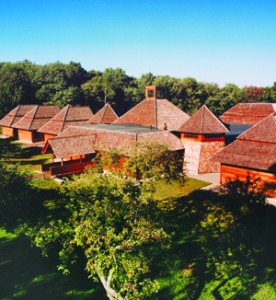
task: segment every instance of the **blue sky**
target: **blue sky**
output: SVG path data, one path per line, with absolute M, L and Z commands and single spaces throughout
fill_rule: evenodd
M 38 64 L 44 64 L 58 61 L 66 63 L 72 61 L 79 62 L 87 70 L 93 69 L 102 71 L 109 67 L 120 67 L 129 75 L 137 77 L 150 71 L 155 75 L 168 75 L 180 78 L 193 77 L 200 81 L 217 83 L 221 86 L 227 83 L 234 83 L 240 86 L 248 85 L 271 86 L 276 80 L 276 0 L 270 0 L 122 0 L 13 0 L 0 0 L 0 61 L 16 62 L 26 59 Z

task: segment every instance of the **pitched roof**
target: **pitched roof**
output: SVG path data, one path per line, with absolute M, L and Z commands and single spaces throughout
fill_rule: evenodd
M 131 151 L 135 146 L 136 142 L 140 142 L 151 141 L 160 143 L 166 145 L 169 149 L 173 151 L 180 150 L 184 149 L 183 145 L 180 139 L 170 132 L 168 131 L 163 131 L 156 129 L 152 129 L 148 127 L 130 125 L 104 124 L 93 124 L 89 125 L 77 126 L 72 126 L 68 128 L 58 136 L 60 137 L 64 137 L 82 135 L 96 135 L 95 149 L 99 150 L 103 147 L 109 149 L 115 149 L 119 150 L 126 155 L 129 155 Z
M 42 151 L 44 153 L 46 153 L 49 147 L 50 147 L 57 158 L 62 158 L 70 156 L 86 154 L 94 153 L 95 152 L 93 148 L 93 147 L 95 143 L 95 135 L 92 135 L 88 136 L 77 136 L 65 137 L 50 139 L 48 139 Z
M 94 123 L 97 124 L 103 123 L 108 124 L 112 123 L 118 119 L 118 117 L 117 115 L 110 105 L 110 104 L 107 103 L 93 116 L 88 120 L 89 125 Z
M 274 143 L 276 146 L 276 113 L 270 115 L 260 122 L 256 124 L 246 131 L 239 136 L 238 139 L 243 140 L 249 140 L 263 142 L 267 142 Z
M 204 134 L 208 134 L 225 133 L 229 132 L 228 130 L 223 124 L 207 107 L 208 106 L 203 105 L 199 110 L 178 129 L 178 131 L 183 132 L 191 133 Z
M 237 140 L 212 157 L 211 160 L 216 161 L 227 164 L 232 165 L 267 171 L 275 171 L 276 159 L 276 115 L 272 114 L 265 119 L 261 121 L 257 124 L 249 129 L 239 136 Z
M 176 131 L 185 121 L 189 119 L 189 115 L 184 112 L 170 102 L 166 99 L 158 99 L 146 98 L 135 106 L 114 122 L 114 124 L 136 124 L 146 126 L 150 126 L 161 129 L 164 129 L 164 125 L 169 131 Z
M 0 120 L 0 126 L 13 127 L 11 126 L 15 123 L 20 119 L 28 112 L 33 109 L 36 105 L 18 105 L 17 107 L 13 109 L 4 117 Z
M 56 106 L 52 105 L 36 105 L 34 108 L 29 111 L 20 119 L 15 123 L 14 123 L 12 127 L 21 129 L 30 130 L 36 130 L 38 129 L 47 122 L 55 115 L 59 112 L 60 109 Z
M 220 118 L 223 122 L 230 124 L 249 124 L 253 125 L 262 120 L 272 113 L 276 111 L 276 104 L 270 103 L 239 103 L 224 113 Z
M 68 105 L 61 110 L 46 123 L 38 129 L 38 132 L 41 132 L 56 135 L 60 134 L 63 130 L 72 125 L 81 125 L 87 123 L 87 122 L 93 115 L 93 114 L 91 110 L 88 106 L 81 107 L 77 106 L 78 107 L 73 107 L 70 105 Z

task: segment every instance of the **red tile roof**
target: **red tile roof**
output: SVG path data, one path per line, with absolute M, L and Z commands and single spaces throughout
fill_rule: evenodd
M 57 158 L 61 158 L 73 156 L 77 155 L 88 154 L 94 153 L 95 135 L 90 135 L 88 136 L 79 136 L 63 137 L 51 139 L 48 139 L 42 151 L 44 153 L 46 153 L 49 147 L 50 147 Z
M 26 113 L 33 109 L 37 105 L 19 105 L 8 113 L 7 115 L 0 120 L 0 126 L 12 127 L 12 125 L 22 118 Z
M 137 142 L 144 142 L 148 140 L 160 143 L 166 145 L 171 151 L 182 150 L 184 149 L 183 145 L 180 139 L 170 132 L 168 131 L 164 131 L 137 126 L 138 129 L 137 132 L 126 126 L 112 124 L 110 125 L 105 125 L 104 127 L 96 126 L 100 124 L 93 124 L 95 125 L 77 126 L 72 126 L 68 128 L 62 133 L 58 137 L 63 137 L 83 135 L 96 135 L 95 149 L 100 150 L 102 147 L 106 149 L 116 149 L 122 151 L 125 155 L 129 155 L 131 151 Z
M 157 99 L 147 98 L 142 101 L 114 122 L 114 124 L 136 124 L 146 126 L 151 126 L 155 128 L 164 129 L 164 125 L 169 131 L 176 131 L 185 121 L 189 119 L 189 115 L 184 112 L 167 100 L 165 99 Z
M 207 107 L 208 106 L 203 105 L 199 110 L 178 129 L 178 131 L 183 132 L 191 133 L 204 134 L 210 134 L 225 133 L 229 132 L 228 130 L 223 124 Z
M 56 106 L 52 105 L 47 106 L 41 105 L 36 105 L 36 106 L 24 115 L 20 120 L 15 123 L 12 127 L 27 130 L 36 130 L 49 121 L 52 117 L 58 113 L 60 109 Z
M 68 105 L 65 107 L 54 116 L 46 123 L 38 129 L 38 132 L 46 133 L 56 135 L 60 134 L 62 131 L 72 125 L 79 125 L 86 124 L 89 119 L 93 116 L 93 114 L 91 110 L 88 106 L 82 107 L 76 106 L 78 107 L 73 107 L 70 105 Z
M 267 171 L 271 171 L 275 167 L 276 161 L 276 115 L 270 115 L 265 119 L 249 129 L 245 132 L 239 136 L 237 140 L 212 157 L 211 160 L 214 161 L 218 161 L 222 163 L 237 166 Z
M 117 114 L 115 112 L 110 105 L 110 104 L 106 103 L 104 107 L 99 110 L 96 114 L 89 119 L 88 123 L 91 124 L 100 124 L 104 123 L 106 124 L 110 124 L 117 120 L 118 118 Z
M 276 111 L 276 104 L 268 103 L 239 103 L 224 113 L 220 118 L 223 122 L 230 124 L 249 124 L 253 125 L 262 120 L 272 113 Z

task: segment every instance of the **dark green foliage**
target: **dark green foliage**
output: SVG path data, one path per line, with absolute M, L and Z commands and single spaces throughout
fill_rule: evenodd
M 276 244 L 273 238 L 276 226 L 276 209 L 271 206 L 253 206 L 248 202 L 233 202 L 231 198 L 225 195 L 218 195 L 214 193 L 205 191 L 197 191 L 175 202 L 175 209 L 166 213 L 171 229 L 175 231 L 171 250 L 164 253 L 164 257 L 159 257 L 160 260 L 170 257 L 167 268 L 159 270 L 159 277 L 164 286 L 158 294 L 158 299 L 274 299 L 275 295 L 276 260 L 273 254 L 276 249 Z M 259 292 L 260 286 L 269 285 L 268 291 Z
M 34 94 L 34 87 L 29 76 L 28 71 L 29 64 L 21 63 L 14 64 L 10 63 L 5 63 L 0 66 L 0 117 L 2 117 L 19 104 L 35 103 Z
M 194 78 L 177 78 L 169 76 L 155 76 L 151 73 L 143 74 L 140 78 L 136 78 L 129 76 L 120 68 L 113 69 L 109 67 L 102 72 L 93 70 L 87 71 L 78 63 L 72 62 L 65 64 L 57 62 L 45 65 L 37 65 L 27 61 L 15 63 L 0 63 L 0 118 L 2 117 L 13 108 L 19 104 L 55 104 L 63 108 L 66 104 L 79 105 L 90 105 L 94 113 L 100 109 L 106 102 L 110 103 L 118 114 L 121 115 L 145 98 L 145 86 L 156 85 L 164 88 L 165 93 L 165 97 L 187 113 L 192 114 L 205 103 L 216 115 L 220 115 L 225 111 L 240 102 L 276 102 L 276 93 L 275 84 L 271 87 L 239 87 L 233 84 L 227 84 L 221 88 L 216 84 L 210 83 L 199 82 Z
M 23 172 L 19 171 L 16 166 L 10 166 L 6 167 L 0 164 L 0 219 L 3 221 L 16 221 L 16 219 L 21 218 L 28 216 L 31 211 L 31 205 L 32 191 L 31 187 L 29 183 L 30 174 Z

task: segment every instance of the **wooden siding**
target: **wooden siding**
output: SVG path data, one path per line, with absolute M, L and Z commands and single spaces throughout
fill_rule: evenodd
M 218 142 L 223 141 L 223 143 L 225 139 L 225 135 L 224 134 L 218 135 L 206 135 L 202 134 L 188 133 L 181 133 L 181 138 L 183 141 L 187 140 L 191 140 L 201 142 Z
M 18 139 L 24 141 L 33 142 L 33 133 L 34 132 L 25 130 L 19 129 L 18 129 Z
M 6 127 L 2 126 L 2 135 L 9 137 L 14 137 L 14 132 L 13 128 L 9 127 Z
M 48 139 L 52 138 L 55 138 L 56 136 L 56 135 L 44 133 L 44 139 L 45 143 Z
M 80 163 L 78 160 L 77 162 L 71 161 L 71 163 L 70 164 L 61 166 L 62 165 L 50 167 L 50 172 L 51 176 L 63 176 L 73 174 L 78 174 L 84 172 L 84 170 L 88 167 L 93 165 L 94 164 L 90 161 L 91 162 L 84 162 Z
M 221 164 L 221 176 L 220 181 L 222 185 L 224 185 L 231 180 L 239 180 L 245 182 L 249 179 L 252 180 L 259 178 L 261 181 L 264 187 L 264 194 L 270 197 L 276 197 L 276 174 L 255 170 L 239 167 L 229 165 Z
M 64 160 L 62 163 L 61 161 L 57 162 L 48 163 L 41 165 L 42 172 L 46 172 L 47 173 L 51 176 L 64 176 L 72 174 L 78 174 L 84 172 L 85 168 L 93 165 L 92 159 L 94 155 L 84 155 L 80 156 L 67 158 L 71 160 Z
M 25 141 L 33 143 L 38 142 L 44 141 L 43 140 L 44 136 L 43 133 L 40 133 L 36 131 L 28 130 L 18 129 L 18 139 L 22 141 Z

